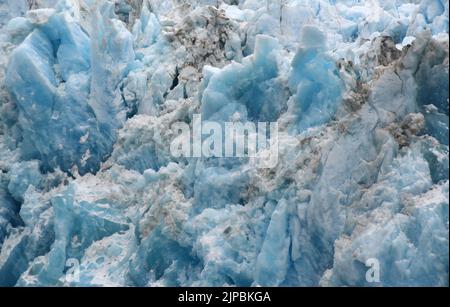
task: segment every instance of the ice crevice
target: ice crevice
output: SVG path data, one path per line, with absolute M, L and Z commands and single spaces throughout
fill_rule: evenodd
M 402 1 L 310 0 L 237 1 L 121 0 L 0 0 L 0 286 L 433 286 L 448 286 L 448 100 L 448 2 L 439 0 Z M 169 148 L 177 133 L 172 124 L 182 121 L 191 127 L 196 113 L 206 120 L 220 122 L 277 122 L 279 127 L 278 165 L 270 169 L 259 169 L 247 159 L 173 157 Z M 367 259 L 377 259 L 381 269 L 380 280 L 374 283 L 366 279 Z M 79 271 L 78 278 L 68 278 L 67 270 L 75 264 Z

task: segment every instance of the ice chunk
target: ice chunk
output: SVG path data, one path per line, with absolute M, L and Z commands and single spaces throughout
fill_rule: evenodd
M 62 194 L 53 198 L 51 201 L 54 212 L 54 223 L 55 241 L 50 251 L 46 256 L 45 265 L 32 264 L 31 267 L 39 266 L 26 274 L 29 275 L 34 275 L 38 283 L 43 284 L 50 285 L 58 281 L 65 269 L 67 259 L 76 259 L 81 260 L 85 251 L 93 242 L 98 241 L 115 233 L 128 230 L 128 226 L 126 220 L 121 219 L 115 211 L 107 204 L 92 204 L 84 201 L 78 202 L 74 199 L 75 193 L 75 186 L 69 186 L 69 188 Z M 28 278 L 23 278 L 24 282 Z
M 11 20 L 10 20 L 6 27 L 7 33 L 8 31 L 9 40 L 13 43 L 17 44 L 22 42 L 32 31 L 34 29 L 33 25 L 29 22 L 27 18 L 21 17 L 17 17 Z
M 328 122 L 335 114 L 341 101 L 343 83 L 339 78 L 334 61 L 328 57 L 324 51 L 326 39 L 325 34 L 315 27 L 311 26 L 304 26 L 302 33 L 302 41 L 299 49 L 292 63 L 292 69 L 289 80 L 289 85 L 292 92 L 296 93 L 290 102 L 291 112 L 297 115 L 298 119 L 293 129 L 301 132 L 308 128 Z
M 290 257 L 289 252 L 291 241 L 288 231 L 289 223 L 289 213 L 288 208 L 289 204 L 284 200 L 281 200 L 272 215 L 265 239 L 260 253 L 258 256 L 255 269 L 255 284 L 262 286 L 279 286 L 286 278 L 287 271 L 289 267 Z
M 8 188 L 9 193 L 18 201 L 23 201 L 23 197 L 28 188 L 32 186 L 39 188 L 43 178 L 41 174 L 39 169 L 39 165 L 38 161 L 29 161 L 31 162 L 17 163 L 12 166 Z
M 144 7 L 141 13 L 140 19 L 135 23 L 133 30 L 134 40 L 138 47 L 143 48 L 149 47 L 151 44 L 155 43 L 160 33 L 161 29 L 160 25 L 154 13 L 149 12 L 148 8 Z
M 254 121 L 272 121 L 277 119 L 283 107 L 284 90 L 281 83 L 277 80 L 278 70 L 275 53 L 279 46 L 277 40 L 268 36 L 258 35 L 256 41 L 255 54 L 243 60 L 242 64 L 240 63 L 233 63 L 211 76 L 206 81 L 206 88 L 202 95 L 202 114 L 205 120 L 212 119 L 226 121 L 236 112 L 240 113 L 243 121 L 248 113 L 248 118 Z M 238 105 L 242 105 L 247 109 L 247 114 L 243 114 Z M 234 109 L 230 110 L 227 109 L 234 104 Z
M 127 31 L 119 27 L 110 35 L 118 37 L 118 45 L 99 46 L 105 41 L 101 36 L 90 39 L 75 21 L 63 12 L 49 16 L 45 15 L 47 19 L 13 52 L 6 77 L 6 84 L 18 106 L 19 118 L 18 123 L 24 137 L 21 146 L 23 158 L 37 158 L 42 161 L 44 170 L 52 170 L 59 167 L 65 171 L 70 171 L 75 165 L 81 173 L 94 172 L 99 169 L 99 164 L 112 149 L 116 131 L 127 115 L 121 110 L 125 107 L 121 99 L 117 100 L 116 86 L 127 72 L 127 66 L 134 61 L 131 37 Z M 108 22 L 104 17 L 97 16 L 97 23 Z M 129 44 L 123 47 L 121 43 L 129 39 Z M 32 11 L 37 16 L 41 16 L 41 11 Z M 125 64 L 116 66 L 122 60 Z M 89 49 L 93 42 L 94 50 Z M 111 65 L 114 60 L 115 68 Z M 83 142 L 79 142 L 87 135 Z

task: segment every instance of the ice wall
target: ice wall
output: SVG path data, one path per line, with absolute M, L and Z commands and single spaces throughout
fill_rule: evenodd
M 108 0 L 0 1 L 0 286 L 448 286 L 448 166 L 448 78 L 448 2 L 439 0 L 404 1 L 308 0 L 234 1 Z M 279 163 L 273 169 L 259 169 L 247 159 L 175 158 L 170 152 L 170 143 L 178 133 L 171 127 L 179 121 L 192 125 L 194 114 L 201 114 L 204 120 L 254 122 L 276 121 L 279 126 Z M 380 267 L 380 279 L 374 282 L 366 278 L 367 263 L 375 259 Z M 76 267 L 76 276 L 68 274 Z

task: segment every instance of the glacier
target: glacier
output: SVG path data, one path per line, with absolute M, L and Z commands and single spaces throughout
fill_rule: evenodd
M 223 286 L 449 286 L 449 2 L 442 0 L 188 0 L 0 0 L 0 287 L 70 286 L 101 287 Z M 177 133 L 172 125 L 181 121 L 191 126 L 197 113 L 210 122 L 277 122 L 279 127 L 278 165 L 270 169 L 257 169 L 250 159 L 173 157 L 170 146 Z M 368 264 L 375 260 L 379 267 L 379 280 L 367 279 Z

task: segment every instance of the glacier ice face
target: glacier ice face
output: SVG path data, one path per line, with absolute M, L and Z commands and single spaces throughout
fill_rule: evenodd
M 96 10 L 97 16 L 93 17 L 95 30 L 89 37 L 67 12 L 56 12 L 52 9 L 39 9 L 28 13 L 28 19 L 34 28 L 22 44 L 12 52 L 5 81 L 18 110 L 18 119 L 16 124 L 22 132 L 20 148 L 24 159 L 38 159 L 42 161 L 42 167 L 46 172 L 59 168 L 65 171 L 71 171 L 74 165 L 81 174 L 98 170 L 100 162 L 110 153 L 116 138 L 116 131 L 126 119 L 126 104 L 120 97 L 116 90 L 118 84 L 124 77 L 134 63 L 134 52 L 132 46 L 132 36 L 121 24 L 108 19 L 109 5 Z M 41 116 L 30 114 L 27 110 L 32 110 Z M 106 41 L 106 37 L 113 38 L 112 43 Z
M 448 154 L 449 78 L 448 1 L 436 0 L 404 1 L 309 0 L 235 1 L 76 0 L 0 1 L 0 286 L 421 286 L 448 286 L 449 164 Z M 177 133 L 172 125 L 180 121 L 192 126 L 195 114 L 214 122 L 277 122 L 279 126 L 279 163 L 272 169 L 258 169 L 249 159 L 173 157 L 169 148 Z M 379 265 L 379 281 L 366 278 L 373 260 Z

